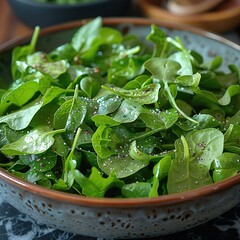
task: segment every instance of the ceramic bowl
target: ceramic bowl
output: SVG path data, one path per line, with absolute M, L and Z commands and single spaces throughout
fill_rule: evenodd
M 151 18 L 159 19 L 173 22 L 177 23 L 181 23 L 190 25 L 210 31 L 215 32 L 225 32 L 239 26 L 240 22 L 240 0 L 232 0 L 224 1 L 217 7 L 210 11 L 197 14 L 187 15 L 178 15 L 168 11 L 165 7 L 165 0 L 139 0 L 138 3 L 140 10 L 144 16 Z
M 152 198 L 122 199 L 118 198 L 97 198 L 85 197 L 68 193 L 64 193 L 52 190 L 35 185 L 22 180 L 0 169 L 0 193 L 5 200 L 22 212 L 29 215 L 39 223 L 48 225 L 54 228 L 82 235 L 104 238 L 119 238 L 123 239 L 134 238 L 143 238 L 166 235 L 190 228 L 205 222 L 222 214 L 240 203 L 240 174 L 218 183 L 212 184 L 202 188 L 181 193 L 168 195 Z M 225 64 L 235 62 L 235 64 L 240 65 L 240 46 L 215 35 L 188 27 L 159 21 L 152 21 L 145 19 L 130 19 L 126 18 L 118 19 L 115 18 L 111 19 L 104 19 L 104 24 L 118 28 L 127 32 L 136 34 L 143 39 L 150 30 L 150 26 L 153 22 L 164 29 L 171 36 L 179 36 L 190 49 L 194 49 L 201 52 L 207 59 L 219 54 L 223 56 Z M 37 48 L 46 51 L 68 41 L 77 27 L 81 25 L 81 21 L 75 22 L 54 27 L 43 30 Z M 10 79 L 10 71 L 11 51 L 14 46 L 28 42 L 30 36 L 20 40 L 9 43 L 4 46 L 0 47 L 0 53 L 1 79 Z
M 128 13 L 128 9 L 130 8 L 131 4 L 131 0 L 98 0 L 91 2 L 87 3 L 67 4 L 45 3 L 41 3 L 33 0 L 9 0 L 8 2 L 18 18 L 23 21 L 27 25 L 32 27 L 39 26 L 44 27 L 73 20 L 88 18 L 99 16 L 122 16 Z

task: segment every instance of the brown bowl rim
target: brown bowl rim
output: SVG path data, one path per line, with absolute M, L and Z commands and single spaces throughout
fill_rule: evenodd
M 35 195 L 46 198 L 79 206 L 96 207 L 104 207 L 128 209 L 153 206 L 160 206 L 173 205 L 177 203 L 192 201 L 210 196 L 218 192 L 223 191 L 240 184 L 240 173 L 230 178 L 224 180 L 220 182 L 211 184 L 204 187 L 180 193 L 171 194 L 152 198 L 133 198 L 129 199 L 121 198 L 101 198 L 87 197 L 79 195 L 62 192 L 42 187 L 23 180 L 11 174 L 5 170 L 0 168 L 0 179 L 15 187 L 18 187 L 25 192 L 30 192 Z M 172 23 L 165 21 L 149 19 L 129 17 L 120 18 L 116 17 L 117 18 L 103 18 L 103 24 L 106 25 L 133 24 L 137 26 L 149 26 L 154 23 L 160 27 L 165 27 L 171 29 L 181 30 L 185 31 L 218 41 L 235 49 L 240 51 L 240 46 L 233 42 L 213 33 L 186 25 Z M 81 20 L 60 24 L 42 29 L 41 36 L 48 35 L 48 34 L 71 29 L 79 27 L 91 19 L 84 19 L 86 20 Z M 31 37 L 31 33 L 26 35 L 12 40 L 0 46 L 0 53 L 7 51 L 18 45 L 23 44 L 29 41 Z

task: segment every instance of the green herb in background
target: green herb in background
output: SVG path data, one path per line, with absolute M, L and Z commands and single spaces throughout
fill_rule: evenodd
M 207 64 L 200 54 L 186 48 L 179 38 L 174 39 L 168 36 L 160 29 L 153 25 L 147 38 L 155 47 L 150 47 L 133 35 L 126 36 L 114 28 L 102 27 L 102 18 L 97 18 L 78 29 L 71 41 L 47 53 L 35 50 L 40 28 L 35 29 L 31 44 L 13 49 L 12 71 L 13 81 L 9 89 L 1 89 L 0 120 L 0 145 L 1 157 L 0 166 L 6 169 L 13 174 L 26 180 L 49 188 L 93 197 L 152 197 L 184 191 L 201 187 L 235 175 L 240 171 L 240 68 L 235 65 L 230 65 L 228 74 L 218 70 L 223 60 L 220 55 Z

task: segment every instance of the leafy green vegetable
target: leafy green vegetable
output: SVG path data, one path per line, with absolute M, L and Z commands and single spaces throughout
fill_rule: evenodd
M 34 102 L 27 105 L 23 108 L 20 110 L 16 111 L 4 116 L 0 117 L 0 123 L 7 123 L 9 127 L 13 129 L 14 130 L 21 130 L 26 128 L 30 123 L 34 116 L 37 112 L 42 106 L 42 102 L 36 103 Z
M 26 45 L 17 47 L 13 50 L 12 65 L 12 82 L 8 89 L 0 89 L 0 166 L 15 175 L 33 183 L 57 190 L 92 197 L 123 197 L 127 198 L 152 197 L 186 191 L 226 179 L 240 173 L 240 86 L 240 68 L 234 64 L 229 65 L 229 72 L 223 72 L 219 69 L 224 62 L 220 55 L 206 62 L 200 54 L 185 47 L 179 38 L 171 38 L 161 29 L 153 24 L 146 40 L 153 43 L 153 48 L 146 42 L 134 35 L 126 35 L 118 30 L 102 26 L 102 19 L 98 17 L 79 28 L 73 36 L 71 41 L 55 48 L 50 52 L 35 51 L 40 28 L 35 29 L 31 42 Z
M 65 132 L 65 130 L 63 129 L 57 130 L 53 130 L 51 129 L 47 126 L 39 126 L 39 127 L 31 131 L 16 141 L 5 145 L 0 149 L 4 154 L 12 156 L 13 155 L 35 154 L 39 154 L 44 152 L 50 148 L 53 144 L 54 143 L 54 139 L 53 137 L 55 134 Z
M 12 76 L 14 80 L 18 79 L 18 78 L 20 75 L 17 65 L 17 61 L 26 59 L 28 55 L 34 53 L 38 38 L 40 32 L 40 28 L 38 27 L 36 27 L 33 34 L 32 39 L 30 43 L 30 44 L 23 46 L 19 46 L 15 48 L 14 49 L 12 55 Z
M 217 182 L 235 175 L 240 171 L 240 155 L 238 154 L 233 153 L 225 152 L 214 160 L 211 167 L 213 171 L 213 178 L 214 182 Z

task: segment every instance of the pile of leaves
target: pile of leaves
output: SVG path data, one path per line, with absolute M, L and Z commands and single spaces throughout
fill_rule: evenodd
M 102 18 L 96 18 L 78 29 L 70 42 L 60 46 L 47 53 L 35 50 L 40 28 L 35 29 L 31 42 L 27 45 L 15 47 L 12 54 L 12 82 L 9 88 L 0 90 L 0 166 L 15 175 L 27 181 L 53 189 L 93 197 L 151 197 L 180 192 L 201 187 L 236 175 L 240 170 L 240 68 L 234 64 L 230 65 L 228 74 L 219 70 L 223 60 L 219 55 L 207 63 L 199 53 L 185 47 L 179 38 L 170 37 L 154 24 L 144 42 L 134 35 L 124 35 L 117 29 L 102 26 Z

